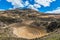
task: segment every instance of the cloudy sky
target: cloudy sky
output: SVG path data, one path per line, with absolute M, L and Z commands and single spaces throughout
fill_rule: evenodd
M 60 0 L 0 0 L 0 10 L 8 10 L 18 8 L 30 8 L 36 10 L 40 12 L 51 13 L 60 13 Z

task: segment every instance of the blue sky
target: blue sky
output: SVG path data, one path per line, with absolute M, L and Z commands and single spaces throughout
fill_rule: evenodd
M 10 4 L 12 3 L 5 1 L 7 0 L 1 0 L 0 3 L 0 9 L 5 9 L 6 10 L 13 7 L 14 6 Z
M 8 10 L 18 8 L 31 8 L 40 12 L 51 13 L 60 13 L 60 0 L 0 0 L 0 8 L 1 12 L 3 10 Z

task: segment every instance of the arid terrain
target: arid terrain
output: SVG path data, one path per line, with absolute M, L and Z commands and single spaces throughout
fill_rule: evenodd
M 57 35 L 58 35 L 58 38 L 60 38 L 59 35 L 60 35 L 59 29 L 60 30 L 60 14 L 44 14 L 44 13 L 41 13 L 31 9 L 14 9 L 14 10 L 0 11 L 0 39 L 2 40 L 2 39 L 5 40 L 4 38 L 10 38 L 11 40 L 13 40 L 13 39 L 11 39 L 11 38 L 23 38 L 20 40 L 25 39 L 26 40 L 32 39 L 33 40 L 34 39 L 34 40 L 44 40 L 45 38 L 46 40 L 51 40 L 46 38 L 52 38 L 55 37 L 54 35 L 56 35 L 57 38 Z M 51 36 L 52 35 L 52 36 Z M 8 40 L 8 39 L 7 39 Z M 15 40 L 15 39 L 14 40 Z M 53 39 L 52 39 L 53 40 Z

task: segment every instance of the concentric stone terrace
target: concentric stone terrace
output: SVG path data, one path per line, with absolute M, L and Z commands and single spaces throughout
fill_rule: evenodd
M 60 15 L 59 14 L 44 14 L 44 13 L 40 13 L 34 10 L 31 10 L 31 9 L 24 9 L 24 10 L 20 10 L 21 9 L 7 10 L 7 11 L 2 11 L 0 12 L 0 31 L 2 31 L 2 32 L 0 32 L 0 36 L 5 35 L 5 37 L 16 37 L 17 38 L 18 37 L 18 38 L 34 39 L 34 38 L 39 38 L 50 34 L 51 32 L 54 32 L 57 29 L 60 28 Z M 4 33 L 4 30 L 6 30 L 6 32 Z M 9 35 L 9 36 L 6 36 L 5 34 Z M 3 33 L 3 34 L 1 34 L 1 33 Z M 9 32 L 8 31 L 9 30 Z M 7 29 L 7 30 L 6 30 Z M 12 35 L 11 35 L 12 34 Z M 3 37 L 4 37 L 4 36 Z

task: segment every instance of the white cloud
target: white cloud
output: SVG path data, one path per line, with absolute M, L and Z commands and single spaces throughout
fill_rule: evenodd
M 30 4 L 29 3 L 27 0 L 24 5 L 26 6 Z
M 38 9 L 33 6 L 35 5 L 30 5 L 27 7 L 38 11 Z
M 50 6 L 50 3 L 54 1 L 57 1 L 55 0 L 35 0 L 35 2 L 39 4 L 45 6 L 43 7 Z
M 50 11 L 45 12 L 47 13 L 60 13 L 60 7 L 58 7 L 57 9 Z
M 25 4 L 22 0 L 8 0 L 6 1 L 11 2 L 14 7 L 14 8 L 23 7 L 27 6 L 36 10 L 36 9 L 41 7 L 42 4 L 44 7 L 50 6 L 50 3 L 54 1 L 57 1 L 55 0 L 34 0 L 35 2 L 35 4 L 33 5 L 29 3 L 29 0 L 26 0 Z M 32 0 L 30 0 L 30 1 L 31 1 Z
M 11 4 L 15 6 L 13 7 L 24 7 L 22 3 L 22 0 L 8 0 L 6 1 L 13 3 Z
M 40 8 L 41 6 L 38 4 L 37 4 L 32 5 L 36 8 Z

